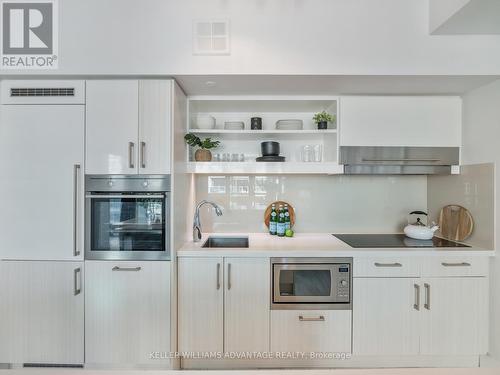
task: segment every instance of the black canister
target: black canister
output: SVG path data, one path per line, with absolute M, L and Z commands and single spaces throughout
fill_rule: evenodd
M 251 130 L 262 130 L 262 118 L 258 117 L 252 117 L 251 120 Z

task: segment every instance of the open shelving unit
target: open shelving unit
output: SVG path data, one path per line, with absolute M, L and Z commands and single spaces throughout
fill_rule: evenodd
M 324 110 L 338 117 L 338 97 L 332 96 L 196 96 L 188 98 L 188 121 L 186 132 L 194 133 L 202 138 L 207 137 L 220 141 L 221 145 L 211 154 L 245 154 L 245 162 L 195 162 L 194 151 L 189 149 L 186 156 L 188 173 L 203 174 L 336 174 L 343 173 L 343 167 L 338 164 L 338 127 L 336 123 L 330 124 L 328 129 L 318 130 L 312 119 L 314 114 Z M 276 141 L 280 143 L 281 155 L 286 157 L 286 162 L 257 162 L 256 158 L 260 156 L 260 143 L 264 141 Z M 304 145 L 321 145 L 322 157 L 320 162 L 303 162 L 301 155 Z M 287 119 L 299 119 L 303 121 L 303 130 L 276 130 L 276 121 Z M 197 129 L 196 118 L 200 115 L 210 115 L 216 119 L 215 129 Z M 223 125 L 227 121 L 243 121 L 244 130 L 226 130 Z M 262 130 L 250 130 L 250 121 L 252 117 L 262 117 Z

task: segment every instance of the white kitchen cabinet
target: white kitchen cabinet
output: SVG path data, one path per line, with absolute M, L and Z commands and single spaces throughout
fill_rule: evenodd
M 487 350 L 488 338 L 487 322 L 488 318 L 488 280 L 484 277 L 450 277 L 448 278 L 428 278 L 422 279 L 423 293 L 422 307 L 421 354 L 426 355 L 459 355 L 486 354 Z
M 269 352 L 269 339 L 270 281 L 269 260 L 264 258 L 224 258 L 225 273 L 224 328 L 224 352 Z
M 345 96 L 340 98 L 340 146 L 386 146 L 461 147 L 461 98 L 453 96 Z
M 351 320 L 352 314 L 350 310 L 271 310 L 271 352 L 340 353 L 351 353 Z
M 16 261 L 1 261 L 0 268 L 0 362 L 5 363 L 60 364 L 84 364 L 84 307 L 83 262 Z
M 143 80 L 139 82 L 139 161 L 138 165 L 140 174 L 170 174 L 171 149 L 170 145 L 171 139 L 172 93 L 172 81 L 168 80 Z
M 138 129 L 139 97 L 138 80 L 88 80 L 86 84 L 86 173 L 91 174 L 133 174 L 137 173 L 138 139 Z
M 223 276 L 223 258 L 179 258 L 178 263 L 178 344 L 180 352 L 223 352 L 223 299 L 224 295 Z
M 84 128 L 85 114 L 83 105 L 59 104 L 33 105 L 13 104 L 0 106 L 0 158 L 2 162 L 0 169 L 0 194 L 1 198 L 0 225 L 3 229 L 0 238 L 0 258 L 16 260 L 83 260 L 83 172 L 84 150 Z M 52 101 L 57 102 L 57 98 L 53 96 Z
M 88 80 L 87 86 L 86 168 L 87 174 L 170 174 L 171 95 L 172 87 L 172 80 Z
M 123 261 L 88 261 L 86 265 L 85 283 L 86 287 L 85 302 L 85 351 L 87 364 L 112 365 L 150 365 L 165 366 L 169 364 L 169 359 L 163 354 L 170 351 L 170 262 L 153 261 L 145 262 Z M 163 355 L 160 359 L 150 358 L 151 352 L 159 352 Z
M 180 258 L 178 264 L 179 347 L 179 351 L 192 352 L 235 352 L 254 351 L 263 352 L 269 350 L 269 317 L 270 301 L 269 280 L 270 274 L 268 258 L 219 258 Z
M 406 278 L 374 278 L 354 278 L 353 283 L 353 353 L 357 355 L 419 355 L 420 313 L 414 305 L 418 302 L 419 284 L 418 279 Z

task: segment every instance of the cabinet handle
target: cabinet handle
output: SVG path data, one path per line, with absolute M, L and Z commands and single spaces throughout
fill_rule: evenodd
M 415 301 L 413 306 L 415 310 L 419 311 L 420 309 L 420 285 L 416 284 L 414 284 L 415 297 Z
M 140 156 L 141 162 L 140 160 L 141 168 L 146 168 L 145 155 L 146 148 L 146 144 L 145 142 L 141 142 L 140 145 L 141 145 Z
M 380 263 L 376 262 L 373 264 L 377 267 L 402 267 L 402 264 L 397 262 L 395 263 Z
M 441 264 L 445 267 L 466 267 L 471 266 L 471 264 L 467 262 L 456 263 L 452 263 L 442 262 Z
M 75 269 L 74 270 L 74 294 L 75 296 L 80 294 L 81 292 L 81 268 L 79 267 Z
M 299 315 L 299 321 L 305 321 L 303 322 L 310 321 L 321 321 L 321 322 L 325 321 L 325 317 L 324 316 L 314 317 L 305 317 L 301 315 L 300 317 Z
M 431 295 L 430 294 L 431 290 L 429 289 L 431 288 L 429 284 L 425 283 L 424 285 L 425 291 L 425 299 L 424 308 L 428 310 L 430 310 L 431 305 L 430 304 Z
M 114 266 L 112 269 L 112 271 L 140 271 L 142 268 L 140 266 L 136 267 L 124 267 Z
M 129 148 L 128 146 L 129 156 L 129 168 L 135 168 L 134 159 L 134 150 L 135 146 L 134 142 L 129 142 Z
M 74 214 L 73 221 L 73 256 L 79 256 L 80 252 L 78 244 L 78 232 L 79 214 L 78 210 L 79 206 L 79 184 L 80 164 L 75 164 L 73 170 L 73 216 Z
M 217 270 L 216 285 L 216 289 L 219 290 L 220 288 L 220 263 L 217 263 Z
M 229 291 L 231 288 L 231 265 L 229 262 L 228 267 L 228 284 L 227 286 Z

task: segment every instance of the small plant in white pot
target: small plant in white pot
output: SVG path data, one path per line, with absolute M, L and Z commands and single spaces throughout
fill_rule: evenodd
M 202 140 L 194 134 L 188 132 L 184 138 L 187 144 L 193 147 L 198 147 L 195 153 L 195 161 L 212 161 L 212 155 L 210 150 L 218 147 L 221 141 L 214 141 L 210 138 L 206 138 Z
M 335 122 L 336 118 L 336 116 L 330 114 L 325 111 L 321 111 L 323 112 L 316 113 L 313 117 L 313 121 L 317 124 L 319 130 L 324 130 L 328 128 L 328 123 L 330 122 L 331 123 Z

